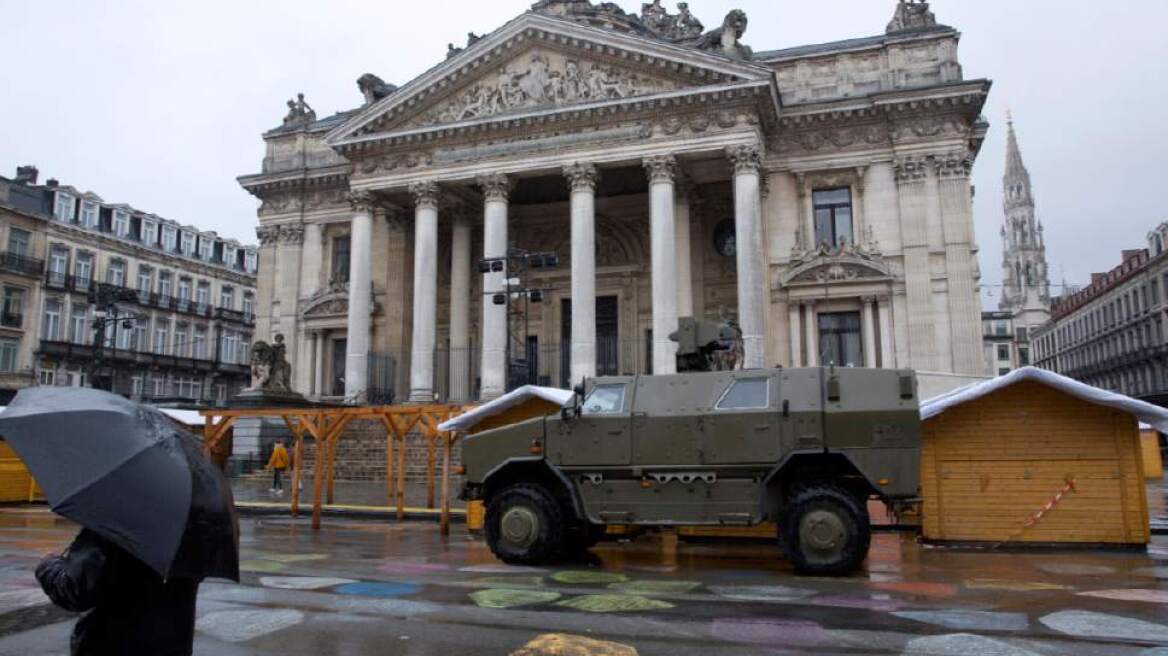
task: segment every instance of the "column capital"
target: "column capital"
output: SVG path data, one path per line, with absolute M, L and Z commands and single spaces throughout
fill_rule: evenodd
M 279 226 L 266 226 L 262 225 L 256 228 L 256 235 L 261 247 L 270 246 L 274 245 L 278 242 L 280 231 Z
M 367 213 L 371 214 L 374 206 L 374 200 L 372 194 L 367 190 L 350 191 L 349 200 L 351 207 L 354 212 Z
M 860 299 L 863 304 L 870 305 L 877 300 L 877 297 L 873 295 L 865 295 Z
M 430 181 L 414 182 L 409 185 L 408 189 L 414 200 L 416 209 L 437 209 L 438 205 L 439 188 L 436 182 Z
M 595 164 L 578 162 L 570 164 L 564 166 L 563 170 L 564 176 L 568 179 L 570 187 L 572 191 L 587 191 L 594 192 L 599 178 L 599 172 Z
M 957 179 L 970 177 L 973 164 L 973 157 L 967 152 L 958 151 L 936 156 L 933 162 L 937 176 L 942 179 Z
M 762 157 L 760 148 L 755 145 L 741 145 L 732 147 L 726 149 L 726 154 L 728 158 L 733 166 L 735 174 L 750 173 L 760 173 L 762 168 Z
M 924 156 L 904 155 L 896 158 L 894 162 L 894 172 L 897 183 L 906 184 L 921 181 L 927 177 L 929 156 Z
M 482 188 L 485 200 L 506 201 L 509 199 L 509 195 L 513 187 L 511 180 L 506 174 L 495 173 L 491 174 L 480 175 L 477 179 L 478 185 Z
M 646 157 L 643 161 L 643 165 L 647 171 L 650 183 L 661 182 L 674 182 L 678 173 L 678 168 L 676 158 L 671 155 L 660 155 L 656 156 Z

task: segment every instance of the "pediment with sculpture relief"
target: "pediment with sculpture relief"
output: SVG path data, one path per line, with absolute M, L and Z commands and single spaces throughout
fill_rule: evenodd
M 870 253 L 857 246 L 847 246 L 834 249 L 823 247 L 805 254 L 791 263 L 791 267 L 780 281 L 782 286 L 835 284 L 853 282 L 873 282 L 886 281 L 892 278 L 891 270 L 880 254 Z
M 310 297 L 302 301 L 300 314 L 302 319 L 343 319 L 347 318 L 349 303 L 349 283 L 335 282 L 329 284 Z M 370 315 L 377 315 L 380 306 L 375 302 L 370 302 Z

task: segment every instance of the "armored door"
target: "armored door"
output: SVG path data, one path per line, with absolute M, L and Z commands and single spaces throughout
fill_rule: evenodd
M 762 372 L 732 372 L 724 375 L 718 387 L 710 391 L 718 396 L 711 400 L 712 408 L 706 418 L 704 462 L 713 465 L 742 465 L 774 463 L 779 456 L 781 445 L 780 381 L 778 374 Z
M 564 467 L 607 467 L 628 465 L 630 461 L 631 439 L 630 422 L 634 391 L 633 378 L 608 378 L 592 384 L 581 407 L 580 415 L 570 420 L 557 422 L 558 427 L 554 435 L 549 435 L 549 454 Z

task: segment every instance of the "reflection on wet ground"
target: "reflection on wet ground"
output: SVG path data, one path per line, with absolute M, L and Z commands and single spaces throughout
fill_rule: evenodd
M 952 654 L 1166 654 L 1168 645 L 1168 538 L 1157 538 L 1147 552 L 985 552 L 923 547 L 909 534 L 878 534 L 864 572 L 844 579 L 798 578 L 771 543 L 682 542 L 675 554 L 665 554 L 654 537 L 601 544 L 586 561 L 537 568 L 507 566 L 495 560 L 483 543 L 456 528 L 453 537 L 441 539 L 433 523 L 391 523 L 330 519 L 320 533 L 311 532 L 306 520 L 243 518 L 242 522 L 243 584 L 206 582 L 200 598 L 196 653 L 205 654 L 573 654 L 823 653 Z M 41 554 L 65 547 L 75 528 L 40 509 L 0 508 L 0 654 L 63 654 L 73 616 L 48 607 L 30 572 Z

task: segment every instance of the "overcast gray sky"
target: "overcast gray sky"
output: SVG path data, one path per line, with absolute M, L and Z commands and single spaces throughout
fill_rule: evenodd
M 368 71 L 400 85 L 444 58 L 448 41 L 462 44 L 468 31 L 489 32 L 530 6 L 529 0 L 429 0 L 422 2 L 335 0 L 205 0 L 182 2 L 147 0 L 0 0 L 0 48 L 5 66 L 4 96 L 0 106 L 0 168 L 10 177 L 18 164 L 35 163 L 43 175 L 179 221 L 254 243 L 255 201 L 235 184 L 235 176 L 259 171 L 263 150 L 260 133 L 280 123 L 287 99 L 302 91 L 321 117 L 360 104 L 355 78 Z M 936 0 L 932 6 L 940 21 L 963 30 L 960 55 L 967 78 L 989 77 L 995 84 L 985 113 L 994 125 L 975 168 L 975 211 L 985 284 L 1000 281 L 1001 178 L 1004 162 L 1006 108 L 1012 108 L 1046 230 L 1052 280 L 1079 283 L 1118 263 L 1120 249 L 1141 246 L 1148 230 L 1168 217 L 1162 203 L 1168 135 L 1165 121 L 1168 3 L 1163 0 Z M 745 40 L 758 51 L 882 33 L 896 0 L 690 0 L 691 8 L 707 26 L 716 26 L 730 8 L 743 8 L 751 20 Z M 625 10 L 639 10 L 640 0 L 621 0 Z

